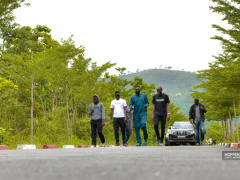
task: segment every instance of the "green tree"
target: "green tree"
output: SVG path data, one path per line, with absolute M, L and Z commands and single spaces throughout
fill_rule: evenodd
M 19 55 L 3 54 L 4 60 L 0 63 L 3 67 L 3 72 L 9 75 L 10 78 L 19 83 L 23 83 L 25 86 L 31 90 L 31 143 L 33 143 L 33 110 L 34 104 L 33 106 L 34 101 L 33 97 L 34 93 L 34 87 L 50 73 L 57 68 L 59 64 L 63 63 L 66 57 L 70 59 L 74 57 L 77 52 L 73 49 L 71 45 L 64 43 L 62 45 L 55 43 L 56 44 L 51 46 L 55 48 L 47 49 L 44 51 L 35 53 L 33 54 L 23 53 Z
M 13 13 L 12 15 L 13 10 L 14 10 L 22 6 L 25 0 L 1 0 L 0 3 L 0 24 L 4 21 L 9 20 L 13 20 L 14 18 Z M 29 5 L 28 3 L 24 5 Z

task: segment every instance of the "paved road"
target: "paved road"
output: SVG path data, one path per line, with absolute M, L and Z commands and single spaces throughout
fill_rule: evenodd
M 130 179 L 133 180 L 137 179 L 142 180 L 160 179 L 165 180 L 169 179 L 184 180 L 189 179 L 196 180 L 209 179 L 213 180 L 240 179 L 240 160 L 234 160 L 230 161 L 222 160 L 222 151 L 231 150 L 237 150 L 231 148 L 218 146 L 212 147 L 174 146 L 176 147 L 137 147 L 105 148 L 72 149 L 32 150 L 19 151 L 15 150 L 10 151 L 0 151 L 0 180 L 59 180 L 116 180 L 121 179 L 126 180 Z

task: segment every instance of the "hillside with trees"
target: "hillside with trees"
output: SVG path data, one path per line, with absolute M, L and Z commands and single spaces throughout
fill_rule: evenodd
M 140 77 L 135 77 L 130 81 L 116 75 L 108 75 L 109 68 L 115 68 L 122 76 L 125 72 L 127 68 L 117 68 L 116 63 L 107 62 L 101 65 L 84 56 L 85 50 L 85 46 L 76 46 L 72 36 L 65 40 L 58 41 L 52 38 L 51 29 L 44 25 L 38 25 L 34 28 L 29 26 L 22 26 L 14 22 L 12 11 L 21 6 L 24 0 L 17 0 L 13 1 L 5 0 L 0 3 L 0 13 L 0 36 L 2 44 L 0 51 L 0 144 L 9 145 L 10 149 L 17 147 L 17 144 L 35 144 L 38 148 L 42 148 L 44 144 L 55 144 L 60 147 L 65 144 L 78 145 L 91 145 L 91 127 L 90 123 L 91 119 L 87 112 L 89 106 L 92 102 L 93 95 L 97 94 L 100 98 L 100 102 L 105 106 L 106 119 L 105 120 L 106 124 L 103 129 L 107 145 L 115 144 L 113 126 L 109 124 L 110 104 L 115 98 L 114 94 L 117 90 L 121 92 L 121 98 L 125 99 L 129 101 L 134 92 L 134 87 L 137 85 L 141 87 L 142 92 L 146 94 L 150 100 L 155 91 L 156 87 L 153 83 L 147 83 Z M 185 122 L 188 118 L 180 111 L 180 108 L 171 103 L 171 120 L 167 122 L 166 128 L 174 123 L 174 118 Z M 154 146 L 156 141 L 151 114 L 152 106 L 150 102 L 148 117 L 149 144 Z M 132 130 L 130 145 L 136 145 L 136 140 L 135 135 Z
M 200 80 L 196 78 L 196 73 L 183 71 L 164 69 L 148 69 L 150 70 L 138 71 L 138 72 L 125 75 L 123 75 L 123 77 L 128 79 L 129 80 L 133 80 L 135 76 L 143 78 L 144 81 L 148 83 L 152 83 L 156 86 L 162 86 L 163 88 L 164 93 L 168 94 L 172 103 L 173 103 L 177 106 L 181 107 L 181 111 L 185 113 L 187 116 L 189 109 L 189 108 L 192 103 L 192 97 L 190 96 L 192 87 L 198 85 L 200 82 Z

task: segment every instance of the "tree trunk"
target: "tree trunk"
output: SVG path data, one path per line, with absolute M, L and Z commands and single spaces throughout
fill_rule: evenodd
M 32 79 L 31 86 L 31 144 L 33 144 L 33 108 L 34 104 L 33 97 L 33 92 L 34 86 L 33 81 Z
M 238 130 L 237 119 L 236 112 L 235 101 L 236 100 L 232 99 L 234 110 L 235 124 L 236 131 L 237 139 L 237 140 L 239 144 L 239 139 Z M 234 141 L 235 143 L 235 138 Z
M 226 136 L 225 137 L 226 142 L 230 142 L 228 140 L 228 135 L 227 124 L 227 120 L 224 120 L 225 132 Z
M 227 127 L 228 139 L 228 143 L 230 143 L 230 135 L 229 124 L 227 120 L 226 122 Z
M 226 140 L 225 137 L 224 126 L 223 121 L 222 119 L 222 123 L 223 133 L 223 141 L 225 144 Z
M 66 105 L 67 115 L 67 119 L 66 124 L 67 122 L 66 126 L 67 124 L 67 144 L 69 144 L 69 126 L 68 128 L 69 122 L 69 114 L 68 101 L 68 92 L 67 85 L 65 90 L 66 94 Z
M 232 121 L 230 109 L 229 107 L 229 117 L 230 125 L 231 139 L 231 143 L 235 142 L 234 141 L 234 135 L 233 130 Z

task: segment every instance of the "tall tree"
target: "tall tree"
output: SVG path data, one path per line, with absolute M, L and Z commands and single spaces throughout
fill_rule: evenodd
M 0 24 L 4 21 L 9 20 L 13 20 L 14 18 L 13 14 L 12 13 L 14 10 L 22 6 L 25 0 L 1 0 L 0 3 Z M 26 5 L 29 5 L 29 3 L 26 3 Z

